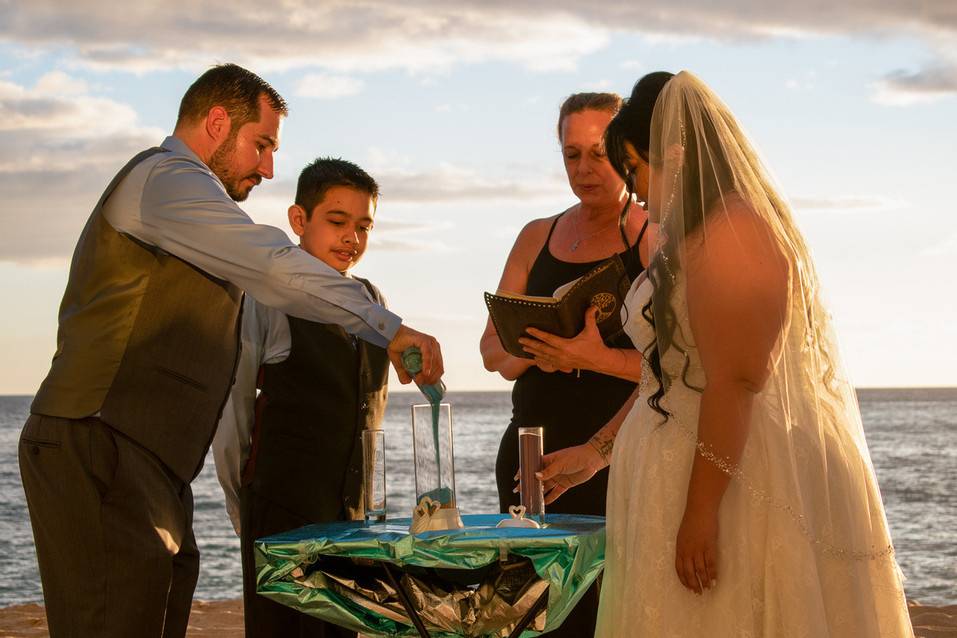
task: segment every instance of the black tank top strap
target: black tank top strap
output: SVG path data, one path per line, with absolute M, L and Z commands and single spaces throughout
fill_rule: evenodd
M 647 217 L 640 231 L 632 248 L 636 256 L 639 267 L 639 271 L 644 270 L 645 266 L 642 261 L 640 251 L 640 245 L 648 227 L 649 222 Z M 632 276 L 637 278 L 637 273 Z
M 544 244 L 542 250 L 547 250 L 552 235 L 557 225 L 559 219 L 564 216 L 565 212 L 564 212 L 556 216 L 551 225 L 547 236 Z
M 638 247 L 647 229 L 649 221 L 647 217 L 639 233 L 635 242 L 634 247 Z
M 550 295 L 555 288 L 562 283 L 551 285 L 551 273 L 556 267 L 561 268 L 563 263 L 553 257 L 549 249 L 550 240 L 558 221 L 566 213 L 562 212 L 554 219 L 544 243 L 529 271 L 529 277 L 525 294 L 534 295 Z M 546 277 L 547 282 L 539 282 L 543 275 Z M 574 279 L 577 275 L 573 275 L 568 280 Z
M 648 227 L 648 220 L 646 219 L 634 243 L 624 252 L 621 255 L 630 278 L 633 280 L 646 268 L 641 259 L 640 248 L 641 241 Z

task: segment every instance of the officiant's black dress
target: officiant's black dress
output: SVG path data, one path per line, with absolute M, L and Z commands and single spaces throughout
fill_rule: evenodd
M 543 427 L 545 453 L 585 443 L 596 432 L 607 423 L 631 394 L 636 384 L 622 379 L 584 370 L 580 373 L 544 372 L 534 365 L 515 381 L 512 392 L 513 410 L 512 419 L 501 441 L 496 463 L 496 474 L 500 505 L 504 513 L 510 505 L 519 504 L 519 496 L 513 492 L 518 464 L 517 428 L 522 427 Z M 551 296 L 556 288 L 585 274 L 603 260 L 581 263 L 564 262 L 554 258 L 548 247 L 559 215 L 553 223 L 546 240 L 529 273 L 525 295 Z M 571 489 L 546 508 L 546 512 L 597 515 L 605 516 L 608 473 L 607 467 L 584 484 Z M 558 630 L 547 634 L 558 638 L 564 636 L 579 638 L 593 635 L 598 609 L 598 588 L 596 584 L 590 589 Z M 633 245 L 620 254 L 629 276 L 633 282 L 644 268 L 639 255 L 639 245 L 647 227 L 647 221 Z M 620 348 L 633 348 L 633 343 L 623 334 L 613 345 Z

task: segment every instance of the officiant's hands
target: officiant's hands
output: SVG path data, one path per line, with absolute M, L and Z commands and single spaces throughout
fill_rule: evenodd
M 413 380 L 404 367 L 402 360 L 402 353 L 409 348 L 414 346 L 419 348 L 422 356 L 422 370 L 414 379 L 419 386 L 436 384 L 444 373 L 444 366 L 440 346 L 437 340 L 428 334 L 421 333 L 402 324 L 387 347 L 387 352 L 390 360 L 402 384 L 406 384 Z
M 543 456 L 542 470 L 535 475 L 542 480 L 546 504 L 552 503 L 568 490 L 589 480 L 608 464 L 594 446 L 588 443 L 556 451 Z
M 532 355 L 537 366 L 547 372 L 561 371 L 570 372 L 575 369 L 597 370 L 601 368 L 600 360 L 603 354 L 610 350 L 604 343 L 597 325 L 598 308 L 590 307 L 585 314 L 585 326 L 579 334 L 571 338 L 564 338 L 530 327 L 525 331 L 531 336 L 518 338 L 525 352 Z

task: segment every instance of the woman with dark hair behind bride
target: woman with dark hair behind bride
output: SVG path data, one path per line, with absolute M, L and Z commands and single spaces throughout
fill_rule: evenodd
M 608 543 L 597 636 L 760 636 L 913 637 L 901 581 L 853 389 L 844 375 L 836 341 L 805 240 L 759 158 L 731 112 L 706 85 L 690 73 L 648 75 L 637 84 L 630 100 L 608 127 L 606 143 L 611 163 L 647 202 L 651 222 L 659 222 L 659 239 L 646 275 L 635 282 L 626 300 L 626 331 L 643 357 L 642 379 L 634 407 L 620 424 L 610 421 L 603 434 L 613 445 L 607 507 Z M 580 446 L 548 455 L 543 473 L 547 489 L 563 492 L 607 463 L 593 446 Z

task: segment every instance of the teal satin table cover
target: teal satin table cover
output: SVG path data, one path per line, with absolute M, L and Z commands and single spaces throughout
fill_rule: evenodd
M 463 515 L 464 529 L 426 532 L 413 536 L 408 533 L 410 519 L 394 519 L 384 523 L 340 522 L 313 525 L 255 540 L 257 593 L 307 614 L 371 635 L 400 636 L 418 636 L 414 627 L 398 622 L 342 596 L 331 588 L 304 586 L 293 575 L 322 558 L 334 557 L 390 563 L 400 569 L 407 567 L 465 570 L 482 568 L 509 555 L 527 558 L 540 578 L 549 584 L 545 627 L 542 632 L 527 630 L 521 636 L 535 636 L 557 628 L 603 569 L 605 550 L 605 518 L 597 516 L 546 514 L 544 528 L 496 527 L 497 523 L 510 516 L 501 514 Z M 435 638 L 451 638 L 462 634 L 434 631 Z

